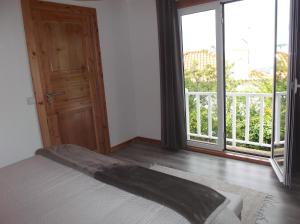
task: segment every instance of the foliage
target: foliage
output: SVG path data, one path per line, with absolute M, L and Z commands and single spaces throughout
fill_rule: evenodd
M 243 80 L 235 79 L 232 75 L 234 64 L 226 62 L 225 69 L 225 74 L 226 92 L 241 92 L 264 93 L 273 93 L 273 78 L 260 71 L 250 71 L 249 80 Z M 185 70 L 185 87 L 188 92 L 217 92 L 218 79 L 215 66 L 208 64 L 199 69 L 197 61 L 193 61 L 192 66 L 188 69 Z M 249 141 L 259 142 L 260 116 L 260 98 L 251 98 L 250 117 L 250 126 Z M 276 92 L 285 92 L 287 89 L 287 61 L 288 55 L 280 52 L 277 58 L 276 85 Z M 237 139 L 245 140 L 245 127 L 246 101 L 245 97 L 237 97 L 236 122 L 236 135 Z M 272 131 L 272 98 L 265 98 L 264 115 L 264 143 L 271 143 Z M 208 96 L 200 96 L 200 102 L 201 134 L 208 135 Z M 190 129 L 191 133 L 197 133 L 197 119 L 196 98 L 193 96 L 189 97 Z M 226 138 L 232 138 L 232 97 L 226 97 L 225 107 L 226 117 Z M 217 136 L 218 129 L 217 102 L 217 95 L 212 95 L 212 126 L 213 136 Z M 286 105 L 283 98 L 282 104 L 281 117 L 281 139 L 284 138 L 285 119 Z M 248 148 L 253 148 L 267 150 L 269 149 L 247 145 Z

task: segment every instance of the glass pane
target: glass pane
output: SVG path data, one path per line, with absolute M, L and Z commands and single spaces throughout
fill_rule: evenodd
M 275 9 L 275 0 L 245 0 L 236 2 L 225 4 L 224 9 L 225 31 L 225 56 L 226 108 L 226 141 L 227 149 L 244 153 L 270 157 L 271 153 L 272 123 L 272 102 L 274 67 L 274 57 Z
M 186 98 L 187 124 L 188 139 L 199 142 L 210 143 L 217 144 L 218 136 L 218 115 L 217 88 L 216 35 L 216 14 L 215 10 L 206 11 L 182 16 L 182 34 L 184 61 L 185 91 Z
M 274 150 L 274 159 L 283 170 L 284 163 L 285 143 L 286 114 L 287 108 L 287 103 L 286 101 L 287 97 L 288 69 L 289 35 L 289 19 L 290 1 L 286 0 L 278 0 L 277 21 L 277 35 L 276 58 L 276 85 L 275 108 L 275 115 Z

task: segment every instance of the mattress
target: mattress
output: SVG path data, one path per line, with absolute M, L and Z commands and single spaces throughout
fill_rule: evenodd
M 34 156 L 34 157 L 0 169 L 0 223 L 3 224 L 57 224 L 67 223 L 78 224 L 92 224 L 96 223 L 107 224 L 186 224 L 190 223 L 184 217 L 172 210 L 155 202 L 142 198 L 96 180 L 75 170 L 40 156 Z M 238 196 L 222 192 L 230 201 L 229 205 L 213 220 L 213 224 L 229 224 L 241 223 L 237 217 L 241 211 L 241 201 Z

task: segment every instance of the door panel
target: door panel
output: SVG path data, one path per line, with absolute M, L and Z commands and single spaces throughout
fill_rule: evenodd
M 52 133 L 59 133 L 59 137 L 51 135 L 52 140 L 58 143 L 63 144 L 71 143 L 81 145 L 91 149 L 96 150 L 97 148 L 94 123 L 92 102 L 90 94 L 91 89 L 89 81 L 90 75 L 87 69 L 87 43 L 84 37 L 87 32 L 88 25 L 84 17 L 75 18 L 71 21 L 69 17 L 64 18 L 63 15 L 59 15 L 59 20 L 51 13 L 44 14 L 39 22 L 38 31 L 40 37 L 40 41 L 42 52 L 42 58 L 45 75 L 46 92 L 48 109 L 47 111 L 48 117 L 52 120 L 51 116 L 56 116 L 57 125 L 53 125 L 53 129 L 59 128 Z
M 274 108 L 273 108 L 275 116 L 273 120 L 274 123 L 273 138 L 272 159 L 271 157 L 273 167 L 279 178 L 284 182 L 285 170 L 285 156 L 288 150 L 287 145 L 289 128 L 287 128 L 288 122 L 287 121 L 288 109 L 293 105 L 289 105 L 288 97 L 289 89 L 288 85 L 290 78 L 288 73 L 289 69 L 289 51 L 290 19 L 290 2 L 285 0 L 277 0 L 276 23 L 276 41 L 275 52 L 276 56 L 275 60 L 274 83 L 274 101 L 273 99 Z
M 51 47 L 49 49 L 49 60 L 51 67 L 52 72 L 65 72 L 76 71 L 81 72 L 84 65 L 84 61 L 83 30 L 82 24 L 78 23 L 70 23 L 48 22 L 44 22 L 42 28 L 43 28 L 42 32 L 47 35 L 47 41 Z
M 220 36 L 221 19 L 219 15 L 221 5 L 214 3 L 192 7 L 179 10 L 182 34 L 182 46 L 184 66 L 186 114 L 188 145 L 210 149 L 223 150 L 224 146 L 224 125 L 223 86 L 222 43 Z
M 65 144 L 77 144 L 99 152 L 107 152 L 110 150 L 107 120 L 103 82 L 99 53 L 99 48 L 97 28 L 95 10 L 92 9 L 46 2 L 30 1 L 32 5 L 30 7 L 33 20 L 25 23 L 25 29 L 31 21 L 33 25 L 34 44 L 36 44 L 39 68 L 37 72 L 33 76 L 34 81 L 35 88 L 42 88 L 43 92 L 43 100 L 39 105 L 45 107 L 45 116 L 47 120 L 47 131 L 51 140 L 44 145 Z M 24 6 L 26 1 L 23 2 L 23 12 L 25 11 Z M 29 36 L 27 27 L 27 38 Z M 40 123 L 42 118 L 40 114 Z
M 95 135 L 92 107 L 87 107 L 85 108 L 77 109 L 73 111 L 69 111 L 62 113 L 58 114 L 59 131 L 61 134 L 61 141 L 64 143 L 70 143 L 74 144 L 83 145 L 91 149 L 96 149 L 97 147 L 95 139 Z
M 224 48 L 226 72 L 225 76 L 226 92 L 226 148 L 230 151 L 249 154 L 257 156 L 271 156 L 272 121 L 273 114 L 272 109 L 273 78 L 274 66 L 274 30 L 275 24 L 274 20 L 275 10 L 275 0 L 244 0 L 231 2 L 224 4 Z M 253 12 L 254 8 L 256 17 L 253 19 Z M 256 8 L 259 3 L 260 7 Z

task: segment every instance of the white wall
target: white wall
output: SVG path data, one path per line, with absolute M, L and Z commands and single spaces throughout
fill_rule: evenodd
M 26 104 L 26 97 L 33 96 L 27 56 L 27 51 L 25 41 L 20 5 L 18 0 L 1 0 L 0 5 L 0 92 L 0 163 L 0 167 L 25 158 L 33 154 L 35 150 L 41 146 L 39 129 L 35 107 Z
M 35 150 L 41 146 L 40 134 L 35 107 L 26 104 L 26 97 L 33 96 L 28 61 L 22 17 L 20 4 L 20 0 L 0 0 L 0 101 L 1 105 L 0 114 L 0 167 L 15 162 L 33 155 Z M 133 86 L 133 76 L 129 34 L 128 27 L 128 10 L 126 1 L 122 0 L 107 0 L 95 2 L 79 2 L 67 0 L 54 0 L 57 2 L 67 3 L 95 7 L 97 10 L 102 58 L 109 124 L 111 144 L 115 145 L 136 136 L 135 90 Z
M 161 124 L 160 101 L 160 85 L 159 62 L 158 32 L 157 27 L 156 0 L 127 0 L 128 4 L 128 10 L 130 34 L 132 58 L 132 65 L 134 77 L 134 87 L 136 99 L 137 131 L 137 135 L 139 136 L 157 139 L 161 139 Z

